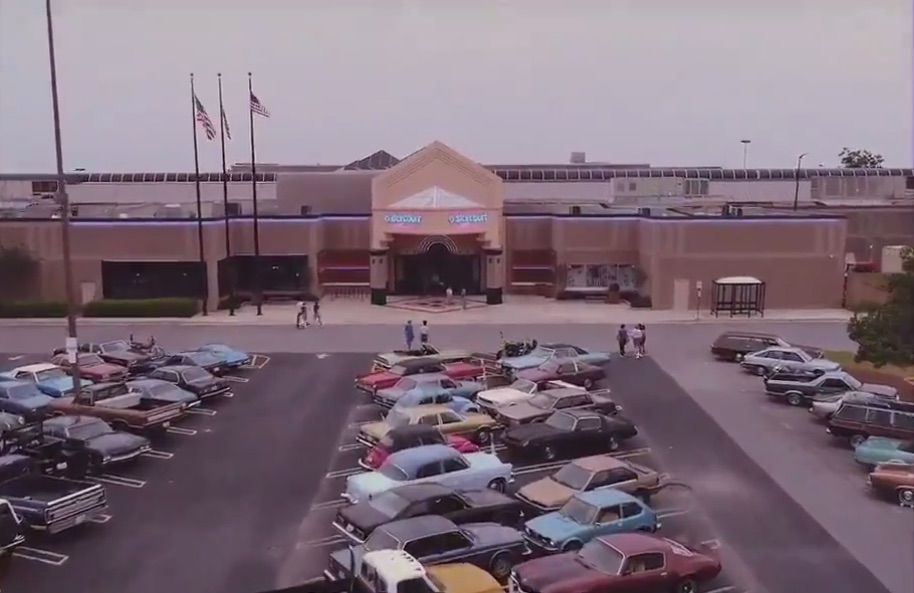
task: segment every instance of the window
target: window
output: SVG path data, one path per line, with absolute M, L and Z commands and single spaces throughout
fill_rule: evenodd
M 822 383 L 822 387 L 825 388 L 830 389 L 849 390 L 849 386 L 841 379 L 834 378 L 825 379 Z
M 914 190 L 914 176 L 909 176 L 907 177 L 906 178 L 906 190 Z
M 663 553 L 647 553 L 631 556 L 627 562 L 623 574 L 634 574 L 657 570 L 664 568 L 665 564 Z
M 695 195 L 700 195 L 704 196 L 709 194 L 709 181 L 705 179 L 696 179 L 694 180 L 687 180 L 683 182 L 684 192 L 685 194 L 690 196 Z
M 779 360 L 783 358 L 781 352 L 777 351 L 770 351 L 768 352 L 763 354 L 762 357 L 775 360 Z
M 622 505 L 622 517 L 627 518 L 634 517 L 640 515 L 643 511 L 642 507 L 638 504 L 633 502 L 631 503 L 626 503 Z
M 300 208 L 300 215 L 303 216 L 307 216 L 311 214 L 312 210 L 311 206 L 309 205 L 301 205 Z
M 636 191 L 637 183 L 633 181 L 630 181 L 628 184 L 628 190 L 632 192 Z
M 896 413 L 895 420 L 895 425 L 907 428 L 914 429 L 914 416 L 908 414 Z M 903 443 L 899 446 L 898 450 L 903 452 L 914 453 L 914 439 L 905 443 Z M 900 425 L 899 422 L 908 423 L 904 426 Z
M 417 405 L 427 405 L 435 403 L 435 396 L 427 396 L 420 399 L 417 403 Z
M 844 405 L 835 413 L 834 418 L 844 420 L 856 422 L 863 422 L 866 416 L 866 408 L 852 405 Z
M 463 510 L 465 507 L 464 503 L 456 496 L 445 496 L 432 502 L 431 507 L 431 514 L 437 514 L 442 515 Z
M 435 403 L 440 404 L 445 404 L 453 402 L 453 397 L 450 393 L 444 392 L 440 393 L 433 397 Z
M 587 405 L 592 402 L 588 394 L 580 394 L 567 398 L 570 402 L 570 406 L 575 407 L 579 407 Z
M 415 558 L 420 559 L 424 558 L 436 553 L 435 539 L 435 535 L 406 542 L 403 550 Z
M 443 424 L 457 423 L 463 420 L 455 413 L 451 411 L 445 411 L 440 414 L 441 419 L 440 423 Z
M 463 459 L 458 457 L 455 457 L 444 460 L 443 465 L 443 473 L 447 473 L 452 472 L 465 470 L 469 467 Z
M 601 427 L 601 423 L 599 418 L 595 417 L 587 417 L 579 420 L 576 427 L 580 431 L 598 431 Z
M 559 366 L 558 371 L 561 374 L 571 374 L 575 372 L 575 367 L 574 363 L 565 363 Z
M 895 427 L 900 429 L 914 432 L 914 414 L 896 411 L 894 414 L 893 424 Z M 910 442 L 903 444 L 898 449 L 905 452 L 914 453 L 914 440 L 910 441 Z
M 596 519 L 596 523 L 604 524 L 616 522 L 622 518 L 622 511 L 620 505 L 615 505 L 601 509 L 598 514 Z
M 427 414 L 429 415 L 422 416 L 419 420 L 419 424 L 435 426 L 439 423 L 437 414 Z
M 241 216 L 242 212 L 241 205 L 239 202 L 226 202 L 226 211 L 225 213 L 227 217 L 237 217 Z
M 791 352 L 784 352 L 781 356 L 782 360 L 797 362 L 803 362 L 803 360 L 797 353 Z
M 470 547 L 472 544 L 462 532 L 456 531 L 439 535 L 434 537 L 436 545 L 436 553 L 445 553 Z
M 615 468 L 609 471 L 609 482 L 607 483 L 618 484 L 624 482 L 636 480 L 638 475 L 626 468 Z
M 441 474 L 441 463 L 437 461 L 423 465 L 419 468 L 416 475 L 417 478 L 425 478 L 435 476 Z
M 866 416 L 866 422 L 877 426 L 888 427 L 892 425 L 892 413 L 890 410 L 874 408 L 868 408 Z
M 57 181 L 32 181 L 32 194 L 40 194 L 55 193 L 57 190 Z
M 450 379 L 442 379 L 440 383 L 441 387 L 447 389 L 455 389 L 457 388 L 457 384 L 453 381 Z

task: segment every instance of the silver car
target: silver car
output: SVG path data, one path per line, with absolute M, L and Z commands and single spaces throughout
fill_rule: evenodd
M 850 391 L 834 395 L 825 399 L 812 402 L 809 412 L 819 419 L 824 420 L 828 420 L 838 409 L 846 397 L 858 398 L 876 402 L 881 401 L 898 399 L 898 390 L 890 386 L 874 384 L 863 384 L 861 387 L 862 391 Z
M 803 349 L 792 347 L 773 346 L 757 352 L 745 355 L 740 363 L 742 368 L 760 376 L 768 375 L 777 370 L 824 372 L 837 371 L 841 369 L 840 363 L 822 358 L 814 358 Z

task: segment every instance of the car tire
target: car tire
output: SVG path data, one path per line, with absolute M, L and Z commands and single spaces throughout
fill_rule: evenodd
M 758 366 L 754 367 L 753 372 L 758 376 L 765 376 L 767 373 L 767 369 L 763 366 Z
M 674 590 L 673 589 L 674 593 L 696 593 L 699 591 L 697 582 L 692 578 L 684 578 L 676 583 Z
M 608 441 L 608 451 L 613 452 L 619 449 L 619 444 L 616 438 L 612 436 L 611 436 Z
M 492 480 L 488 483 L 487 488 L 502 493 L 506 491 L 507 487 L 507 483 L 505 479 L 501 478 L 497 478 Z
M 861 444 L 868 438 L 867 435 L 859 433 L 854 433 L 849 437 L 848 441 L 850 446 L 855 449 L 857 447 Z
M 497 580 L 503 583 L 507 581 L 514 567 L 514 563 L 509 553 L 507 552 L 498 552 L 492 559 L 490 563 L 489 570 L 490 574 Z
M 480 445 L 486 445 L 490 443 L 492 439 L 492 434 L 490 430 L 486 429 L 481 429 L 476 432 L 475 439 L 476 443 Z
M 581 542 L 576 540 L 573 540 L 566 543 L 562 548 L 563 553 L 569 552 L 573 552 L 581 549 L 583 546 Z
M 798 406 L 802 404 L 803 398 L 801 394 L 797 393 L 788 393 L 786 396 L 786 400 L 789 405 L 794 406 Z
M 899 489 L 897 494 L 899 505 L 905 507 L 914 508 L 914 488 L 908 487 L 904 487 Z
M 554 461 L 557 457 L 557 453 L 554 447 L 550 445 L 548 445 L 543 448 L 542 453 L 543 451 L 543 457 L 548 461 Z

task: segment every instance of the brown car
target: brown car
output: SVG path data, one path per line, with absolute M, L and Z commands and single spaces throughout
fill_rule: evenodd
M 599 381 L 605 378 L 605 370 L 601 367 L 577 361 L 570 358 L 561 359 L 553 358 L 534 368 L 519 371 L 515 374 L 515 378 L 528 380 L 538 383 L 557 380 L 590 389 Z
M 514 403 L 499 408 L 496 417 L 499 423 L 505 426 L 513 426 L 546 420 L 553 412 L 560 410 L 592 410 L 602 414 L 611 415 L 618 413 L 622 408 L 612 400 L 610 390 L 587 391 L 577 387 L 569 387 L 543 390 L 527 400 Z
M 106 362 L 98 355 L 90 353 L 79 353 L 77 359 L 79 367 L 80 376 L 95 382 L 101 382 L 122 381 L 126 379 L 128 375 L 127 367 Z M 65 369 L 67 373 L 72 375 L 72 365 L 69 361 L 67 354 L 57 354 L 52 359 L 52 363 L 57 365 Z
M 170 423 L 184 414 L 185 404 L 181 403 L 164 404 L 143 398 L 142 394 L 132 391 L 123 383 L 100 383 L 86 386 L 75 396 L 58 398 L 49 405 L 53 412 L 59 414 L 93 416 L 105 420 L 116 430 L 130 430 L 140 432 L 147 432 L 167 429 Z
M 462 414 L 456 412 L 446 405 L 432 404 L 391 410 L 383 421 L 374 422 L 362 425 L 356 441 L 373 448 L 391 429 L 418 424 L 437 427 L 444 436 L 460 436 L 479 444 L 485 444 L 489 442 L 496 424 L 494 419 L 483 413 L 473 412 Z
M 604 454 L 577 459 L 570 462 L 551 475 L 525 485 L 516 494 L 517 498 L 526 504 L 540 511 L 547 512 L 556 510 L 562 506 L 577 493 L 606 488 L 612 488 L 647 499 L 661 483 L 661 475 L 653 469 Z
M 914 465 L 893 462 L 880 464 L 867 476 L 867 484 L 878 494 L 896 499 L 900 505 L 910 508 L 914 508 Z

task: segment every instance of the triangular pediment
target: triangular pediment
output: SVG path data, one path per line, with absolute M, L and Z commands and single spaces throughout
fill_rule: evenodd
M 432 186 L 398 201 L 388 207 L 396 209 L 457 209 L 478 208 L 485 207 L 478 202 L 453 192 L 444 189 L 438 186 Z

